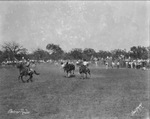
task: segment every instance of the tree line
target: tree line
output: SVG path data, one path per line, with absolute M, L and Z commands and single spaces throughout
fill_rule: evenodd
M 65 52 L 59 45 L 51 43 L 46 45 L 46 50 L 44 50 L 40 48 L 38 48 L 31 53 L 28 53 L 28 50 L 18 43 L 14 41 L 10 42 L 8 42 L 1 45 L 0 54 L 0 63 L 7 60 L 11 61 L 20 60 L 21 60 L 23 56 L 25 59 L 42 60 L 57 60 L 61 59 L 68 60 L 66 59 L 73 60 L 79 60 L 81 59 L 92 60 L 95 58 L 102 58 L 104 59 L 108 57 L 112 57 L 114 59 L 122 58 L 141 59 L 148 59 L 150 55 L 150 45 L 149 47 L 139 46 L 135 46 L 131 47 L 129 51 L 124 50 L 120 49 L 115 49 L 111 51 L 98 50 L 100 51 L 96 52 L 94 49 L 90 48 L 80 49 L 82 48 L 75 48 L 69 51 L 70 52 Z

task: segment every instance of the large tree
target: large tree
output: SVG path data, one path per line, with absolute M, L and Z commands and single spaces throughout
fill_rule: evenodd
M 10 42 L 5 42 L 2 46 L 3 52 L 3 56 L 8 59 L 14 61 L 12 60 L 18 59 L 23 56 L 26 55 L 27 51 L 27 49 L 26 48 L 22 48 L 24 47 L 22 46 L 18 43 L 14 41 Z
M 50 54 L 46 51 L 39 48 L 37 48 L 33 53 L 31 57 L 31 55 L 29 56 L 36 60 L 48 60 L 50 58 Z
M 96 53 L 94 49 L 90 48 L 85 48 L 83 51 L 83 58 L 89 60 L 94 56 L 96 56 Z
M 130 48 L 130 56 L 135 59 L 147 59 L 148 57 L 148 50 L 144 47 L 138 46 L 134 46 Z
M 150 58 L 150 46 L 147 47 L 148 54 L 148 58 Z
M 0 64 L 3 60 L 3 53 L 0 49 Z
M 111 52 L 113 60 L 114 59 L 123 58 L 128 57 L 127 52 L 124 50 L 118 49 L 113 50 Z
M 58 45 L 52 44 L 48 44 L 46 47 L 46 48 L 49 52 L 51 54 L 51 58 L 55 60 L 57 60 L 61 58 L 62 58 L 62 57 L 64 53 L 64 52 L 60 46 Z
M 82 53 L 82 49 L 78 48 L 74 48 L 76 49 L 72 49 L 69 53 L 72 58 L 78 60 L 79 59 L 83 59 Z
M 97 56 L 101 58 L 107 58 L 108 55 L 109 57 L 113 54 L 110 53 L 112 52 L 100 50 L 97 52 Z

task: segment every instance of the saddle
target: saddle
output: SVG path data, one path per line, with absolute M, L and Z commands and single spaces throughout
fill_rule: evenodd
M 25 70 L 28 74 L 32 72 L 34 70 L 29 67 L 25 67 Z

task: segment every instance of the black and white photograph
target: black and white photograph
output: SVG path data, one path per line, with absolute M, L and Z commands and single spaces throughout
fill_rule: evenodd
M 150 119 L 150 33 L 150 1 L 120 0 L 102 0 L 98 1 L 66 0 L 46 1 L 48 0 L 35 0 L 13 1 L 0 1 L 0 119 Z

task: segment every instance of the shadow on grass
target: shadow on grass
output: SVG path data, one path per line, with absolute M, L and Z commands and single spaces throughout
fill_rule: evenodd
M 77 77 L 73 74 L 72 74 L 68 76 L 63 76 L 66 78 L 70 78 Z

